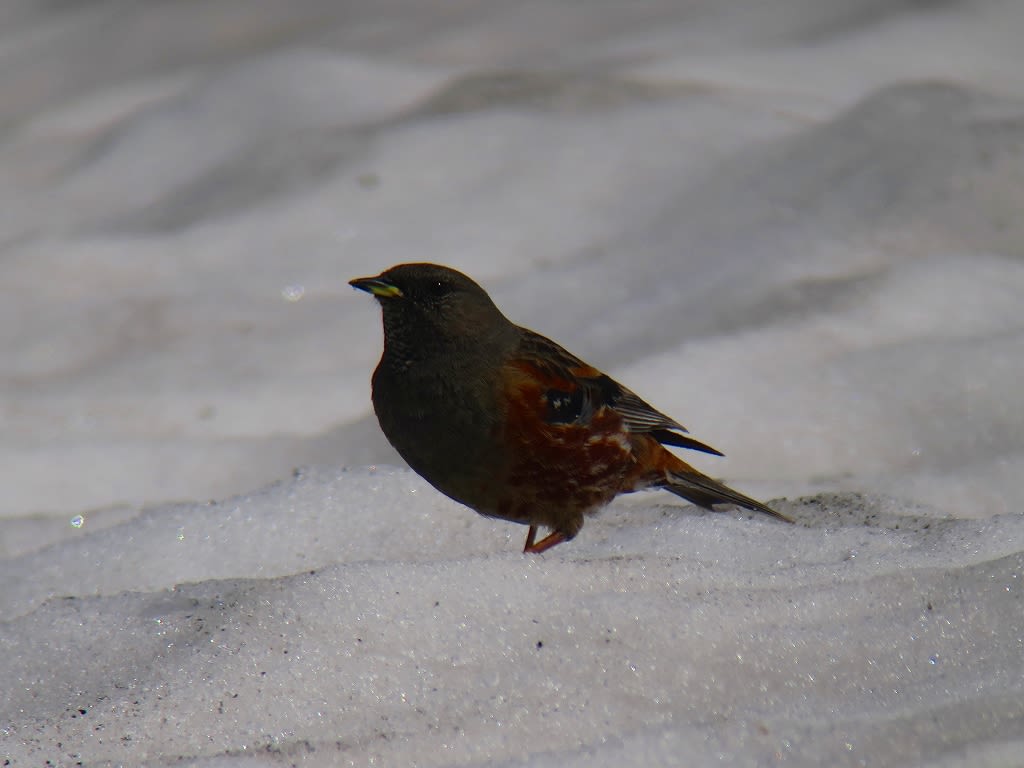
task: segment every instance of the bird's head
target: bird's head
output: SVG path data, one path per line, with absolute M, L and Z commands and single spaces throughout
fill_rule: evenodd
M 357 278 L 349 281 L 351 286 L 374 295 L 382 307 L 386 346 L 406 357 L 415 356 L 445 348 L 456 348 L 493 341 L 504 337 L 516 329 L 500 312 L 483 288 L 464 274 L 444 266 L 426 263 L 413 263 L 394 266 L 374 277 Z

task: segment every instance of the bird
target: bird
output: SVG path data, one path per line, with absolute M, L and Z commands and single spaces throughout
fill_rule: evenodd
M 722 457 L 723 453 L 691 437 L 682 425 L 654 408 L 630 390 L 548 338 L 508 320 L 478 283 L 452 268 L 427 262 L 396 265 L 375 276 L 351 279 L 348 284 L 375 297 L 383 311 L 384 351 L 371 379 L 373 407 L 384 435 L 410 467 L 441 493 L 481 514 L 529 526 L 523 552 L 541 553 L 578 535 L 586 516 L 599 510 L 621 493 L 662 488 L 706 510 L 718 504 L 734 505 L 792 523 L 785 515 L 699 472 L 664 446 L 672 446 Z M 541 526 L 550 532 L 540 540 L 535 539 Z

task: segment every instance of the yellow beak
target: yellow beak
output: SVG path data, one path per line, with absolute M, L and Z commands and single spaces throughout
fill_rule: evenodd
M 350 280 L 349 284 L 355 288 L 365 291 L 379 298 L 401 298 L 403 295 L 402 291 L 396 286 L 378 276 L 374 277 L 357 278 Z

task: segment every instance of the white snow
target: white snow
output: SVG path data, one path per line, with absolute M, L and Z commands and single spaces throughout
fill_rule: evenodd
M 325 3 L 42 4 L 16 0 L 0 8 L 0 633 L 0 762 L 6 765 L 385 766 L 1014 766 L 1024 754 L 1024 50 L 1024 4 L 1011 0 L 892 4 L 875 0 L 701 0 L 697 2 Z M 557 339 L 729 455 L 687 459 L 797 519 L 795 527 L 744 512 L 703 513 L 664 493 L 622 497 L 545 556 L 523 556 L 524 528 L 475 516 L 402 467 L 369 411 L 369 378 L 381 347 L 379 309 L 345 282 L 406 260 L 447 263 L 480 280 L 509 317 Z

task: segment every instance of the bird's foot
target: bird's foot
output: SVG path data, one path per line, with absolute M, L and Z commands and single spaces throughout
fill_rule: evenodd
M 563 533 L 558 531 L 554 531 L 550 534 L 539 541 L 535 543 L 535 539 L 537 530 L 537 526 L 531 525 L 529 529 L 524 548 L 524 553 L 540 554 L 559 544 L 569 540 L 569 538 Z

